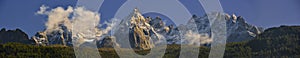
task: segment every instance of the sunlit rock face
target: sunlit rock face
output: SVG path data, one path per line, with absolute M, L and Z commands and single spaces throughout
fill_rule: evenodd
M 114 36 L 116 37 L 116 41 L 120 44 L 121 47 L 125 47 L 126 48 L 131 47 L 131 48 L 143 50 L 152 48 L 156 46 L 156 44 L 160 44 L 161 43 L 160 41 L 165 37 L 160 34 L 161 33 L 168 33 L 170 28 L 166 27 L 163 25 L 163 21 L 159 18 L 153 19 L 149 17 L 145 18 L 138 10 L 139 9 L 134 9 L 132 13 L 120 22 L 119 26 L 116 26 L 114 33 L 115 33 Z M 129 40 L 129 42 L 128 42 L 130 46 L 128 46 L 124 45 L 126 40 Z M 116 33 L 117 32 L 119 33 Z
M 138 9 L 134 9 L 133 13 L 128 17 L 132 17 L 128 19 L 130 19 L 129 35 L 129 40 L 132 48 L 143 49 L 149 49 L 154 47 L 154 45 L 151 38 L 151 34 L 153 34 L 153 30 L 154 31 L 152 27 L 150 26 L 149 21 L 150 20 L 148 20 L 142 16 L 140 12 L 139 13 Z

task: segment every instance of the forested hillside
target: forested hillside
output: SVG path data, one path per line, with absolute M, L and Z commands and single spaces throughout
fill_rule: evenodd
M 225 58 L 231 58 L 250 57 L 254 58 L 261 57 L 263 58 L 268 57 L 290 57 L 295 58 L 300 57 L 300 26 L 283 26 L 279 27 L 276 27 L 265 30 L 265 32 L 259 35 L 254 39 L 248 41 L 238 42 L 227 43 L 226 49 L 224 55 Z M 60 58 L 66 58 L 75 57 L 75 55 L 72 47 L 63 46 L 59 45 L 43 46 L 37 46 L 18 43 L 8 43 L 4 44 L 1 44 L 0 47 L 0 58 L 15 57 L 33 57 Z M 180 45 L 168 45 L 164 58 L 175 58 L 179 57 L 180 53 Z M 99 48 L 100 55 L 104 58 L 112 58 L 110 57 L 118 58 L 118 56 L 116 52 L 115 52 L 113 48 Z M 208 47 L 199 47 L 200 49 L 199 58 L 207 58 L 209 53 L 210 48 Z M 148 51 L 150 50 L 140 50 L 135 52 L 144 55 L 150 52 Z

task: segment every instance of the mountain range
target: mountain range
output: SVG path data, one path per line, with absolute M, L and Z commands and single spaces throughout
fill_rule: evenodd
M 265 31 L 262 27 L 258 27 L 247 23 L 242 16 L 230 15 L 225 13 L 217 12 L 213 13 L 209 13 L 201 17 L 199 17 L 195 15 L 193 15 L 188 23 L 192 23 L 192 22 L 197 26 L 195 26 L 198 32 L 185 32 L 185 34 L 180 34 L 182 30 L 179 30 L 179 27 L 175 25 L 166 25 L 165 26 L 166 22 L 164 22 L 162 18 L 158 17 L 154 18 L 149 17 L 145 17 L 137 10 L 139 9 L 134 9 L 131 14 L 129 14 L 127 18 L 122 19 L 118 26 L 114 26 L 115 30 L 112 29 L 113 32 L 122 32 L 120 33 L 116 33 L 112 35 L 104 35 L 101 37 L 99 37 L 99 40 L 94 40 L 93 42 L 97 43 L 98 47 L 113 47 L 113 45 L 117 45 L 118 46 L 123 47 L 122 44 L 118 44 L 123 41 L 128 39 L 130 43 L 130 47 L 140 49 L 149 49 L 155 47 L 155 45 L 158 45 L 165 42 L 162 41 L 164 40 L 168 41 L 165 43 L 170 44 L 182 44 L 195 45 L 200 46 L 209 44 L 212 42 L 211 35 L 212 37 L 211 30 L 210 22 L 208 16 L 209 15 L 210 15 L 214 17 L 224 16 L 226 21 L 227 38 L 227 42 L 238 42 L 252 39 L 263 32 Z M 36 45 L 40 45 L 44 46 L 58 44 L 66 46 L 72 46 L 72 33 L 69 28 L 67 28 L 64 24 L 60 24 L 59 26 L 58 24 L 58 30 L 50 31 L 41 31 L 36 33 L 36 35 L 32 36 L 30 40 L 34 41 Z M 193 27 L 188 25 L 190 24 L 186 24 L 186 26 L 191 27 Z M 182 37 L 189 37 L 187 38 L 180 38 Z M 127 30 L 125 31 L 119 31 L 121 30 Z M 188 30 L 183 30 L 186 31 L 190 31 Z M 121 38 L 124 37 L 125 39 Z M 123 36 L 126 35 L 125 37 Z M 193 38 L 188 38 L 191 37 Z

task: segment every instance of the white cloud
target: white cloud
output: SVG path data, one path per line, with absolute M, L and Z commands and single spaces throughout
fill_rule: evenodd
M 50 8 L 44 5 L 43 4 L 40 8 L 39 12 L 38 10 L 36 14 L 45 14 L 46 13 L 46 9 Z
M 97 27 L 99 24 L 100 19 L 100 15 L 99 13 L 88 10 L 83 7 L 78 7 L 74 8 L 70 6 L 65 9 L 63 7 L 59 7 L 52 9 L 49 11 L 46 10 L 48 7 L 44 5 L 43 4 L 40 8 L 40 10 L 36 12 L 36 14 L 45 15 L 46 15 L 48 16 L 48 20 L 45 24 L 46 28 L 45 32 L 48 33 L 50 33 L 54 31 L 60 30 L 61 32 L 65 32 L 61 25 L 65 26 L 68 30 L 72 32 L 72 36 L 77 38 L 79 42 L 79 44 L 83 43 L 82 41 L 86 40 L 90 40 L 97 39 L 104 34 L 107 34 L 108 32 L 112 27 L 112 25 L 109 25 L 109 27 L 105 29 L 101 30 Z M 83 39 L 85 40 L 82 40 Z
M 182 44 L 193 45 L 200 46 L 201 44 L 205 44 L 213 42 L 212 41 L 212 39 L 207 35 L 209 34 L 201 34 L 193 32 L 191 30 L 187 31 L 184 35 L 184 37 L 181 41 Z

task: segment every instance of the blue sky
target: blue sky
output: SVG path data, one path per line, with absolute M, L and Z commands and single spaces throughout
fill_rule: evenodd
M 259 26 L 266 28 L 278 26 L 283 25 L 300 25 L 300 0 L 220 0 L 220 2 L 223 8 L 226 13 L 239 15 L 244 17 L 247 22 L 254 25 Z M 40 6 L 43 5 L 49 6 L 50 8 L 54 8 L 59 6 L 63 7 L 72 6 L 76 6 L 76 0 L 0 0 L 0 28 L 12 29 L 19 28 L 26 32 L 30 36 L 34 35 L 37 31 L 41 31 L 45 28 L 44 23 L 47 21 L 46 16 L 36 15 L 35 14 L 36 11 L 38 11 Z M 112 18 L 114 14 L 118 9 L 126 0 L 105 0 L 99 12 L 100 14 L 101 12 L 101 20 L 105 20 L 110 19 Z M 203 16 L 204 15 L 204 11 L 200 3 L 198 3 L 198 0 L 178 0 L 187 7 L 190 12 L 190 13 L 195 14 L 199 16 Z

